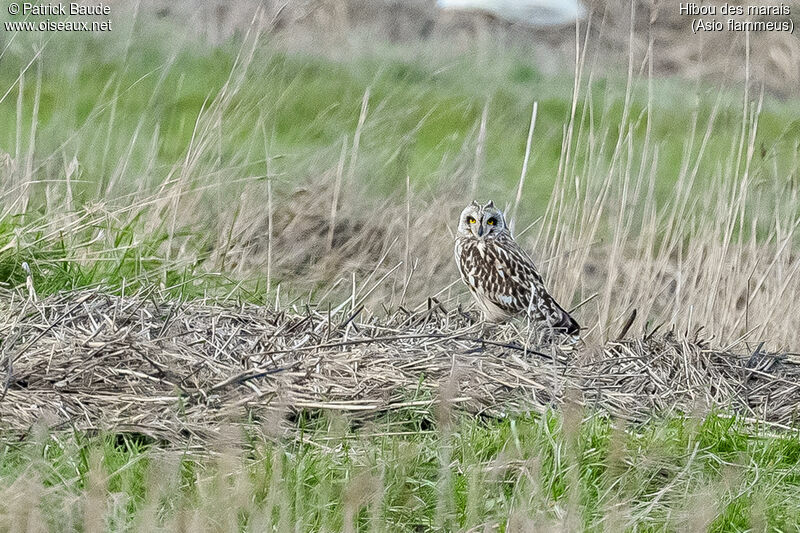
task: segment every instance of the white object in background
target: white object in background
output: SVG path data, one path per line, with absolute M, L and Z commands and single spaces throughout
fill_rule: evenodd
M 450 10 L 480 11 L 513 22 L 518 22 L 536 26 L 544 26 L 568 24 L 583 17 L 585 13 L 585 9 L 579 0 L 437 0 L 437 4 L 440 8 Z

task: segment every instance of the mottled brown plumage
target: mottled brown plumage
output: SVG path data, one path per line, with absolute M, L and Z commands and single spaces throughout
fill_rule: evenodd
M 576 321 L 547 292 L 542 279 L 530 257 L 514 240 L 506 226 L 503 213 L 490 202 L 483 207 L 474 202 L 462 212 L 455 244 L 455 257 L 462 279 L 467 286 L 488 320 L 503 321 L 513 316 L 525 313 L 532 319 L 552 329 L 572 335 L 578 334 L 580 328 Z

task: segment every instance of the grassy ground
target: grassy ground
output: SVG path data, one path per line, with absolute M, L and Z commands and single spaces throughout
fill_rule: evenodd
M 535 224 L 528 237 L 561 298 L 574 303 L 590 299 L 580 318 L 600 341 L 635 307 L 641 311 L 637 327 L 664 321 L 689 329 L 703 324 L 725 344 L 753 332 L 786 348 L 796 340 L 798 310 L 794 300 L 800 106 L 758 94 L 670 80 L 628 80 L 584 67 L 573 103 L 573 75 L 544 76 L 517 54 L 488 49 L 464 58 L 430 48 L 414 59 L 403 49 L 381 49 L 337 59 L 284 53 L 274 42 L 246 39 L 213 47 L 185 40 L 166 27 L 128 33 L 124 26 L 113 37 L 4 35 L 0 52 L 0 209 L 0 282 L 23 287 L 26 261 L 39 294 L 94 284 L 118 292 L 134 286 L 163 285 L 181 297 L 233 293 L 249 301 L 271 301 L 280 294 L 321 295 L 393 274 L 371 304 L 420 303 L 455 279 L 449 251 L 451 216 L 472 194 L 512 204 L 523 164 L 533 101 L 538 102 L 529 176 L 523 185 L 517 229 Z M 714 414 L 702 419 L 672 415 L 637 427 L 617 428 L 601 416 L 568 412 L 549 417 L 491 421 L 459 419 L 452 425 L 430 413 L 414 413 L 354 430 L 341 419 L 300 420 L 301 432 L 269 442 L 219 443 L 219 458 L 199 458 L 127 436 L 39 435 L 4 444 L 0 467 L 3 496 L 0 513 L 3 530 L 98 530 L 131 528 L 147 531 L 153 522 L 171 530 L 260 530 L 273 520 L 280 531 L 352 530 L 354 521 L 371 531 L 482 530 L 485 523 L 511 531 L 546 530 L 732 531 L 799 530 L 797 435 L 768 431 Z
M 578 410 L 569 410 L 537 419 L 524 417 L 499 422 L 461 418 L 432 420 L 427 414 L 413 413 L 353 429 L 344 418 L 301 418 L 297 423 L 302 431 L 279 437 L 277 442 L 249 441 L 233 435 L 215 445 L 215 457 L 198 457 L 188 452 L 162 450 L 134 437 L 35 436 L 22 443 L 5 444 L 0 455 L 3 501 L 0 505 L 0 522 L 6 531 L 60 531 L 116 529 L 187 531 L 263 531 L 272 525 L 279 531 L 482 531 L 487 530 L 514 531 L 797 531 L 800 509 L 794 496 L 800 484 L 797 435 L 777 435 L 714 413 L 700 418 L 675 416 L 625 428 L 597 415 L 583 416 Z

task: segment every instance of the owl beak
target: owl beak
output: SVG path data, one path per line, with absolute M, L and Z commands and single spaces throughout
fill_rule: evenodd
M 483 228 L 480 224 L 477 228 L 477 235 L 478 237 L 482 237 L 483 235 Z

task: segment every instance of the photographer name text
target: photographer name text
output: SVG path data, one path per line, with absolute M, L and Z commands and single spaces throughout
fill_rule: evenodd
M 107 16 L 112 12 L 110 6 L 105 4 L 85 5 L 77 3 L 26 3 L 21 4 L 21 15 L 26 16 Z

